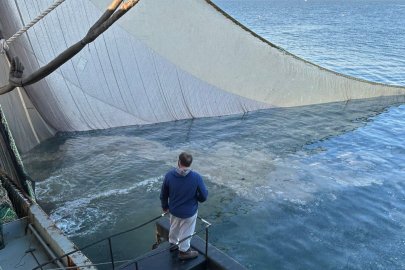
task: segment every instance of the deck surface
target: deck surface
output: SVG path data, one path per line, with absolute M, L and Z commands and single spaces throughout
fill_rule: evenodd
M 0 250 L 0 269 L 5 270 L 30 270 L 38 265 L 36 261 L 37 259 L 39 263 L 44 263 L 50 260 L 45 251 L 35 236 L 29 229 L 27 235 L 25 235 L 25 230 L 27 222 L 26 217 L 3 225 L 3 232 L 6 245 L 4 249 Z M 50 264 L 42 268 L 45 269 L 53 269 L 58 267 L 56 265 Z M 30 249 L 34 251 L 25 253 Z
M 193 259 L 186 260 L 182 260 L 178 259 L 178 251 L 171 251 L 167 250 L 163 252 L 154 256 L 147 258 L 138 262 L 138 269 L 141 270 L 152 269 L 167 270 L 171 270 L 204 269 L 205 263 L 205 257 L 199 253 L 198 257 Z M 132 270 L 136 269 L 135 264 L 127 263 L 116 269 L 119 270 Z M 168 245 L 165 244 L 157 249 L 143 255 L 140 257 L 146 257 L 153 254 L 157 253 L 161 250 L 165 249 Z M 139 260 L 138 258 L 133 261 Z

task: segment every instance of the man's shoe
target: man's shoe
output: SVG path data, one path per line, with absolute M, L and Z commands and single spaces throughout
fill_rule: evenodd
M 178 245 L 177 245 L 170 243 L 170 250 L 171 252 L 177 250 L 178 249 Z
M 189 249 L 188 251 L 184 252 L 179 250 L 178 257 L 180 259 L 189 259 L 196 258 L 198 256 L 198 252 L 196 251 L 192 251 Z

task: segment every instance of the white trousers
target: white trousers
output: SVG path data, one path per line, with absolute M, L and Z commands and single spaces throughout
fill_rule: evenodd
M 185 238 L 194 233 L 196 222 L 197 216 L 197 212 L 195 215 L 189 218 L 184 218 L 186 219 L 176 217 L 172 215 L 170 217 L 170 223 L 169 242 L 173 244 L 175 244 L 179 241 Z M 188 239 L 179 244 L 179 250 L 185 252 L 190 248 L 190 244 L 191 238 Z

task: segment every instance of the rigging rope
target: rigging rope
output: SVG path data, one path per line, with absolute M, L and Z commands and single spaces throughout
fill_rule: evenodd
M 4 54 L 6 50 L 7 51 L 9 48 L 7 42 L 5 39 L 0 39 L 0 54 Z
M 6 41 L 5 39 L 1 39 L 0 42 L 0 53 L 5 53 L 5 51 L 9 49 L 8 45 L 19 37 L 29 29 L 58 6 L 64 2 L 66 0 L 59 0 L 56 2 L 43 12 L 37 17 L 35 19 L 25 26 Z
M 25 78 L 22 78 L 24 67 L 16 55 L 11 62 L 11 67 L 9 77 L 9 84 L 0 88 L 0 95 L 10 92 L 15 88 L 33 84 L 44 78 L 50 74 L 81 51 L 85 46 L 93 41 L 102 34 L 135 5 L 141 0 L 129 0 L 123 4 L 117 12 L 116 10 L 123 0 L 113 0 L 113 3 L 109 6 L 107 10 L 100 18 L 90 29 L 89 31 L 83 39 L 66 49 L 50 62 L 29 75 Z

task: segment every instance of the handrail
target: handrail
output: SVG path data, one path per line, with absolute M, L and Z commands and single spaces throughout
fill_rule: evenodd
M 106 240 L 109 240 L 110 244 L 110 253 L 112 252 L 111 245 L 111 238 L 128 232 L 133 231 L 142 227 L 164 216 L 168 213 L 164 213 L 155 218 L 136 227 L 129 229 L 125 231 L 114 234 L 92 243 L 82 248 L 78 249 L 75 250 L 53 259 L 52 260 L 42 264 L 32 269 L 33 270 L 39 269 L 49 264 L 68 256 L 72 254 L 83 250 L 89 247 L 99 243 Z M 113 264 L 113 268 L 114 270 L 114 266 Z
M 212 224 L 198 216 L 197 215 L 198 220 L 199 218 L 200 220 L 208 225 L 209 228 Z
M 197 218 L 201 220 L 203 222 L 207 224 L 206 229 L 205 227 L 206 233 L 206 243 L 205 256 L 207 260 L 207 264 L 208 264 L 208 229 L 212 224 L 205 220 L 197 216 Z M 208 265 L 207 265 L 207 269 L 209 269 Z
M 111 238 L 140 228 L 168 214 L 169 213 L 164 213 L 151 220 L 140 225 L 122 232 L 116 233 L 104 238 L 90 244 L 82 248 L 75 250 L 53 259 L 34 268 L 31 270 L 41 269 L 45 266 L 49 264 L 59 260 L 72 254 L 83 250 L 89 247 L 99 243 L 103 241 L 108 240 L 110 252 L 111 259 L 112 269 L 115 269 L 112 247 L 111 242 Z M 200 230 L 195 232 L 192 234 L 178 241 L 175 245 L 177 248 L 179 244 L 185 241 L 195 235 L 205 230 L 206 232 L 206 248 L 204 256 L 207 258 L 208 248 L 208 229 L 212 224 L 198 216 L 196 217 L 206 224 L 206 226 Z M 174 248 L 171 246 L 153 254 L 140 258 L 128 264 L 129 265 L 135 264 L 137 270 L 138 268 L 138 262 L 145 259 L 159 254 L 166 251 L 171 248 Z M 93 265 L 87 265 L 83 266 L 76 266 L 77 268 L 82 267 L 91 266 Z
M 197 216 L 198 219 L 207 224 L 206 226 L 198 231 L 196 231 L 190 235 L 180 240 L 175 244 L 166 248 L 163 249 L 158 252 L 156 252 L 153 254 L 139 258 L 125 265 L 127 266 L 135 264 L 135 269 L 138 270 L 138 262 L 151 257 L 155 256 L 168 250 L 174 247 L 174 246 L 178 247 L 180 243 L 181 243 L 192 237 L 197 234 L 205 230 L 206 232 L 206 250 L 204 255 L 208 262 L 208 255 L 207 257 L 208 249 L 208 228 L 213 225 L 212 224 L 201 218 Z

